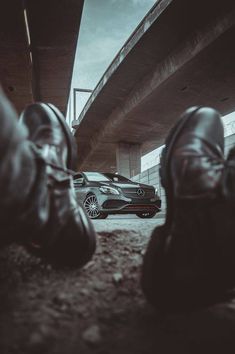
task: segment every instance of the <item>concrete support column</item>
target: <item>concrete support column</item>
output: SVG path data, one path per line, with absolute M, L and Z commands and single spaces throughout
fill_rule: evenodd
M 141 169 L 141 148 L 140 144 L 119 143 L 116 149 L 116 157 L 117 171 L 122 175 L 128 178 L 132 177 L 140 173 Z

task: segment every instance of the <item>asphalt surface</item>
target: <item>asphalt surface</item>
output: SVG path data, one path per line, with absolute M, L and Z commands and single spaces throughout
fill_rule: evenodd
M 20 246 L 13 245 L 0 251 L 0 354 L 148 354 L 183 353 L 181 354 L 222 353 L 235 353 L 235 300 L 195 312 L 180 314 L 169 314 L 157 312 L 147 304 L 141 290 L 139 282 L 143 255 L 153 229 L 164 222 L 164 216 L 144 220 L 136 218 L 114 216 L 107 219 L 93 221 L 98 235 L 98 243 L 96 252 L 92 260 L 81 270 L 55 269 L 30 254 Z
M 106 220 L 93 220 L 93 223 L 97 232 L 107 231 L 112 232 L 117 230 L 138 231 L 140 230 L 142 235 L 145 235 L 148 239 L 155 226 L 163 224 L 165 219 L 164 214 L 159 214 L 153 218 L 147 219 L 142 219 L 134 215 L 112 215 L 108 216 Z

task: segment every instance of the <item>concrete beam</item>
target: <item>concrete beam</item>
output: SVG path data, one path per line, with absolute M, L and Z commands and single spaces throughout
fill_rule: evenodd
M 26 105 L 36 101 L 41 101 L 50 102 L 56 105 L 65 113 L 69 94 L 75 53 L 83 5 L 83 0 L 8 0 L 2 2 L 0 14 L 0 80 L 4 90 L 9 98 L 16 108 L 19 113 L 23 110 Z M 28 27 L 29 31 L 27 31 L 26 20 L 27 17 Z M 27 34 L 29 32 L 29 42 Z
M 68 98 L 69 96 L 74 61 L 83 5 L 84 0 L 42 0 L 38 1 L 26 0 L 26 6 L 28 15 L 28 19 L 32 43 L 31 47 L 32 51 L 34 73 L 35 77 L 34 84 L 35 100 L 54 103 L 64 114 L 66 111 Z
M 32 88 L 32 70 L 26 32 L 23 9 L 23 5 L 22 1 L 9 0 L 2 3 L 0 13 L 0 81 L 6 94 L 15 107 L 19 114 L 25 106 L 33 101 Z

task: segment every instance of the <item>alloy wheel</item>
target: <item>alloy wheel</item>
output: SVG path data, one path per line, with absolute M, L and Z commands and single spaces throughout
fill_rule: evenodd
M 100 217 L 99 207 L 96 196 L 93 194 L 88 196 L 87 196 L 84 202 L 84 206 L 87 213 L 90 219 L 95 219 Z

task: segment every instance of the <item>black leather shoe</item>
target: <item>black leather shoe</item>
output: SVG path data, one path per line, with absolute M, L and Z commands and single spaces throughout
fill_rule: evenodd
M 225 289 L 229 282 L 225 281 L 228 266 L 224 267 L 224 262 L 226 253 L 223 240 L 224 236 L 224 229 L 228 212 L 228 204 L 223 195 L 223 183 L 225 167 L 225 160 L 223 156 L 224 144 L 224 132 L 219 113 L 213 109 L 202 107 L 193 107 L 186 111 L 178 122 L 169 133 L 162 155 L 160 172 L 161 180 L 166 192 L 167 207 L 166 222 L 162 227 L 157 227 L 153 232 L 144 260 L 142 279 L 142 288 L 147 298 L 154 306 L 168 310 L 179 310 L 193 308 L 210 304 L 222 298 Z
M 28 199 L 22 214 L 22 222 L 25 226 L 25 233 L 27 236 L 24 240 L 24 244 L 33 252 L 48 260 L 51 263 L 61 266 L 81 266 L 89 260 L 95 251 L 96 238 L 94 229 L 82 206 L 77 203 L 73 186 L 72 175 L 76 160 L 76 145 L 63 116 L 57 108 L 50 104 L 36 103 L 27 107 L 21 116 L 20 122 L 28 128 L 29 133 L 28 138 L 35 147 L 35 156 L 37 163 L 38 171 L 34 189 Z
M 76 147 L 76 143 L 62 114 L 56 107 L 51 104 L 37 103 L 27 106 L 21 115 L 20 120 L 23 124 L 27 126 L 28 132 L 28 139 L 34 142 L 34 144 L 43 150 L 47 150 L 48 146 L 51 148 L 47 157 L 50 159 L 50 163 L 55 163 L 62 168 L 75 169 L 76 167 L 76 160 L 77 154 Z M 45 151 L 42 153 L 47 154 L 47 152 Z
M 197 200 L 214 198 L 217 196 L 220 185 L 221 176 L 224 166 L 224 131 L 220 115 L 217 111 L 211 108 L 203 107 L 192 107 L 186 111 L 178 122 L 171 130 L 166 140 L 160 163 L 160 172 L 161 182 L 166 191 L 167 207 L 167 211 L 166 224 L 171 224 L 174 211 L 174 206 L 176 199 L 181 200 Z

